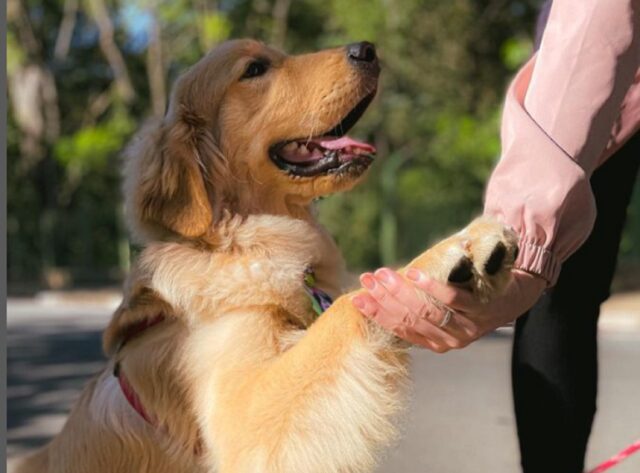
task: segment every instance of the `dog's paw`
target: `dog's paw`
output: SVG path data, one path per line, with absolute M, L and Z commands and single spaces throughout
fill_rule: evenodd
M 448 248 L 450 269 L 447 274 L 447 282 L 463 286 L 473 290 L 480 299 L 485 301 L 502 292 L 509 281 L 510 273 L 518 253 L 517 238 L 514 232 L 497 222 L 486 218 L 478 218 L 463 230 L 446 241 Z
M 503 291 L 510 279 L 510 271 L 518 254 L 517 238 L 515 233 L 496 221 L 485 218 L 478 218 L 461 231 L 439 243 L 425 254 L 425 259 L 419 258 L 416 262 L 418 267 L 422 267 L 433 278 L 470 289 L 475 293 L 480 300 L 486 301 Z

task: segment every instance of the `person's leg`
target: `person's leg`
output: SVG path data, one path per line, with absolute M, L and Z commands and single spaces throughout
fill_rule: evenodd
M 597 322 L 601 303 L 608 298 L 627 208 L 640 165 L 640 134 L 637 134 L 593 174 L 591 181 L 597 205 L 598 215 L 593 231 L 583 246 L 564 263 L 557 285 L 545 293 L 535 306 L 516 323 L 512 365 L 513 392 L 523 471 L 527 473 L 582 473 L 587 442 L 596 408 L 597 376 Z

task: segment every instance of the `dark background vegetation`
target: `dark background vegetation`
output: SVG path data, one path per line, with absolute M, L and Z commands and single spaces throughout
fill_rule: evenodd
M 295 53 L 366 39 L 376 43 L 384 64 L 379 96 L 353 133 L 376 143 L 379 157 L 366 183 L 353 192 L 324 199 L 320 204 L 321 218 L 337 238 L 353 270 L 408 260 L 432 241 L 461 226 L 480 211 L 485 182 L 499 155 L 498 127 L 501 102 L 508 80 L 530 53 L 538 0 L 79 0 L 7 0 L 8 24 L 7 34 L 9 98 L 8 157 L 8 262 L 10 290 L 14 293 L 27 290 L 117 283 L 127 271 L 131 254 L 126 231 L 121 220 L 120 153 L 129 138 L 147 117 L 164 114 L 167 93 L 176 76 L 219 42 L 231 37 L 253 37 Z M 621 251 L 621 268 L 631 275 L 640 261 L 640 192 L 635 194 Z

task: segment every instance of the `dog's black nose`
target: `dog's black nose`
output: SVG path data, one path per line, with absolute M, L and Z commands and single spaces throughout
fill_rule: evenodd
M 364 41 L 365 42 L 353 43 L 347 46 L 347 53 L 349 60 L 353 62 L 358 64 L 369 63 L 373 63 L 377 62 L 377 57 L 375 47 L 372 43 Z

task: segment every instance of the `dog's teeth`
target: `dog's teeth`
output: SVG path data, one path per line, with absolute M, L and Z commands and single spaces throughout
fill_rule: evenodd
M 283 151 L 291 152 L 295 151 L 298 147 L 298 143 L 296 142 L 291 142 L 289 143 L 283 147 Z
M 298 152 L 302 154 L 309 154 L 309 150 L 307 146 L 308 145 L 303 144 L 302 143 L 298 149 Z

